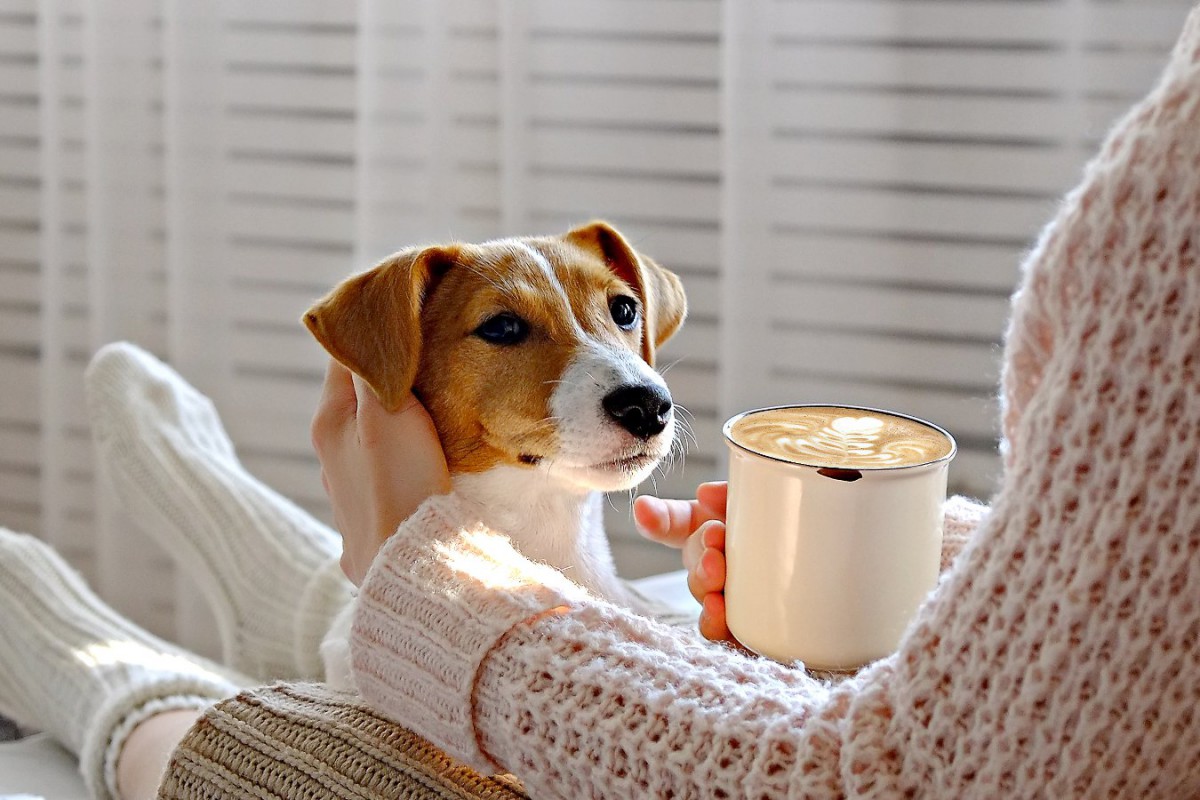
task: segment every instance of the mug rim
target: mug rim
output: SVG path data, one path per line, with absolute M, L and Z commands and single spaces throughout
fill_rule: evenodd
M 835 403 L 791 403 L 750 409 L 739 413 L 726 420 L 722 427 L 722 435 L 728 445 L 749 454 L 787 465 L 816 469 L 829 469 L 828 465 L 807 463 L 764 453 L 746 446 L 734 440 L 730 433 L 732 426 L 747 416 L 770 411 L 806 408 L 841 408 L 856 411 L 864 411 L 908 420 L 932 429 L 944 435 L 950 444 L 949 452 L 938 458 L 912 464 L 856 467 L 848 468 L 860 472 L 893 472 L 927 467 L 952 460 L 957 454 L 957 442 L 951 433 L 944 428 L 930 421 L 911 415 L 885 409 L 851 404 Z

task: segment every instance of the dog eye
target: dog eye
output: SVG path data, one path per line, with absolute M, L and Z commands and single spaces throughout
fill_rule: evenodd
M 486 320 L 475 329 L 474 334 L 479 337 L 493 344 L 508 345 L 516 344 L 523 340 L 529 333 L 529 326 L 527 322 L 514 314 L 507 312 L 496 315 Z
M 638 311 L 637 302 L 631 297 L 622 295 L 613 298 L 610 302 L 610 312 L 614 321 L 621 328 L 625 330 L 631 330 L 638 321 Z

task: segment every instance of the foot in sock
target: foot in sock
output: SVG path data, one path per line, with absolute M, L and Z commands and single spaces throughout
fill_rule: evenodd
M 89 590 L 80 577 L 48 546 L 35 538 L 0 529 L 0 614 L 5 632 L 0 643 L 0 712 L 23 724 L 48 732 L 80 758 L 80 769 L 93 797 L 116 796 L 116 762 L 126 737 L 140 722 L 160 712 L 175 709 L 200 709 L 238 692 L 250 680 L 156 638 L 114 612 Z
M 211 402 L 162 362 L 132 344 L 116 343 L 99 350 L 89 366 L 86 378 L 88 405 L 100 472 L 106 474 L 135 523 L 158 541 L 201 586 L 218 619 L 225 663 L 259 679 L 322 677 L 319 644 L 336 614 L 350 601 L 351 588 L 338 567 L 342 544 L 337 534 L 248 473 L 240 463 Z

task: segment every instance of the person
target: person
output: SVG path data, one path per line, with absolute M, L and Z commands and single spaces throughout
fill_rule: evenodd
M 240 672 L 305 675 L 316 619 L 345 600 L 335 538 L 243 471 L 204 399 L 163 368 L 126 347 L 107 350 L 89 373 L 92 418 L 102 458 L 138 515 L 209 575 L 225 635 L 224 665 L 199 661 L 139 631 L 100 604 L 47 547 L 17 535 L 0 536 L 0 600 L 6 636 L 0 651 L 0 706 L 37 720 L 77 752 L 94 794 L 136 796 L 137 759 L 174 747 L 162 791 L 167 796 L 209 796 L 249 787 L 284 795 L 385 794 L 377 767 L 408 763 L 379 754 L 406 728 L 485 775 L 511 770 L 532 797 L 995 797 L 1196 797 L 1200 789 L 1200 513 L 1200 15 L 1194 10 L 1159 84 L 1115 127 L 1028 257 L 1007 333 L 1002 383 L 1003 479 L 987 511 L 963 501 L 941 579 L 894 654 L 835 684 L 649 620 L 590 597 L 560 573 L 525 559 L 444 488 L 435 443 L 418 406 L 388 416 L 339 368 L 331 368 L 312 433 L 345 548 L 340 563 L 361 584 L 350 652 L 362 702 L 292 684 L 244 693 L 197 716 L 198 710 L 249 682 Z M 682 545 L 709 638 L 727 638 L 721 601 L 721 487 L 707 486 L 687 505 L 640 500 L 635 515 L 658 539 Z M 497 798 L 513 788 L 501 780 L 472 789 Z

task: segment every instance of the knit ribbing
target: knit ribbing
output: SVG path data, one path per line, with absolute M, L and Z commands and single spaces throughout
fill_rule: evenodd
M 89 413 L 101 473 L 110 481 L 138 526 L 176 557 L 176 564 L 201 586 L 216 615 L 226 663 L 260 679 L 322 677 L 323 669 L 318 647 L 333 618 L 350 600 L 350 585 L 339 569 L 340 536 L 256 479 L 243 468 L 211 402 L 165 364 L 132 344 L 120 342 L 101 348 L 89 365 L 86 384 Z
M 431 500 L 386 544 L 362 587 L 353 638 L 355 677 L 366 701 L 425 734 L 453 755 L 485 771 L 497 769 L 497 761 L 521 775 L 552 775 L 573 793 L 598 796 L 584 784 L 597 769 L 608 770 L 600 797 L 648 797 L 679 789 L 662 776 L 651 779 L 632 763 L 648 754 L 675 754 L 666 760 L 677 763 L 689 749 L 689 737 L 719 741 L 687 721 L 692 709 L 705 709 L 705 723 L 722 729 L 727 721 L 761 717 L 763 723 L 737 729 L 739 738 L 748 742 L 780 726 L 771 716 L 782 711 L 784 695 L 804 695 L 812 706 L 833 689 L 829 683 L 808 678 L 802 671 L 761 659 L 752 659 L 702 640 L 694 630 L 653 624 L 643 617 L 588 596 L 552 569 L 523 560 L 502 537 L 481 528 L 472 508 L 450 496 Z M 959 541 L 982 516 L 983 507 L 959 497 L 947 502 L 947 527 Z M 738 772 L 724 773 L 713 765 L 732 762 L 724 755 L 703 769 L 705 791 L 724 786 L 722 774 L 741 781 Z M 631 749 L 612 754 L 611 741 L 631 739 L 645 745 L 642 733 L 650 737 L 650 750 Z M 833 720 L 814 727 L 814 747 L 828 749 Z M 521 733 L 548 745 L 531 754 L 509 726 L 515 722 Z M 574 609 L 533 625 L 549 609 L 564 606 Z M 564 718 L 561 694 L 579 699 Z M 736 748 L 741 759 L 757 759 L 755 747 Z M 565 673 L 571 676 L 570 689 L 555 684 Z M 509 657 L 483 660 L 494 648 Z M 465 717 L 473 698 L 476 719 Z M 484 671 L 477 680 L 474 666 L 484 662 Z M 587 721 L 585 726 L 571 722 L 576 714 Z M 631 761 L 622 768 L 611 759 Z M 951 544 L 945 558 L 958 552 Z
M 355 682 L 364 699 L 382 709 L 395 698 L 403 698 L 407 723 L 445 746 L 450 754 L 483 771 L 496 771 L 496 766 L 477 746 L 472 709 L 476 672 L 483 658 L 512 626 L 555 608 L 569 606 L 587 597 L 586 592 L 550 567 L 523 561 L 505 538 L 483 529 L 467 504 L 452 495 L 430 498 L 385 544 L 364 581 L 357 603 L 350 649 Z M 414 588 L 429 599 L 412 605 L 410 593 Z M 398 614 L 396 608 L 415 608 L 415 614 Z M 478 582 L 462 582 L 461 575 L 474 576 Z
M 178 649 L 129 623 L 95 596 L 76 573 L 49 547 L 36 539 L 0 529 L 0 617 L 4 626 L 4 646 L 0 648 L 0 707 L 7 715 L 50 733 L 80 759 L 80 771 L 93 798 L 116 797 L 116 765 L 123 743 L 138 723 L 159 712 L 177 709 L 199 709 L 235 691 L 248 679 Z
M 378 716 L 353 695 L 339 694 L 317 684 L 277 685 L 248 691 L 210 708 L 175 751 L 159 796 L 173 800 L 206 800 L 217 795 L 229 797 L 280 797 L 292 800 L 328 800 L 334 798 L 429 800 L 520 800 L 525 797 L 513 778 L 485 776 L 453 761 L 423 738 Z

